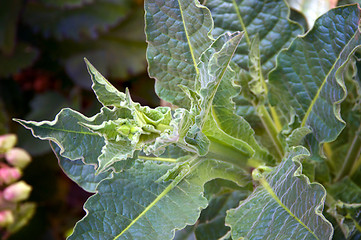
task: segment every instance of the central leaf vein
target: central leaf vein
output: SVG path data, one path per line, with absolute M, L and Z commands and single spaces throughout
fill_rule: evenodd
M 261 178 L 260 181 L 261 184 L 265 189 L 277 203 L 278 204 L 291 216 L 299 223 L 309 231 L 317 240 L 319 239 L 311 229 L 307 226 L 296 216 L 295 216 L 287 206 L 285 206 L 273 190 L 272 188 L 267 181 L 263 178 Z

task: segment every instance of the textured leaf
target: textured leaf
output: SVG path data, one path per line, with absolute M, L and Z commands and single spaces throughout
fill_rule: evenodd
M 292 148 L 288 156 L 271 172 L 265 177 L 260 178 L 261 185 L 245 200 L 241 202 L 239 207 L 229 211 L 226 219 L 226 223 L 231 226 L 233 239 L 238 239 L 242 237 L 246 239 L 331 239 L 333 232 L 332 225 L 323 217 L 322 212 L 326 193 L 324 188 L 319 183 L 310 183 L 307 177 L 301 173 L 302 169 L 301 165 L 299 161 L 308 153 L 306 149 L 302 147 Z
M 29 2 L 24 13 L 24 21 L 36 31 L 41 32 L 46 37 L 54 37 L 59 40 L 67 39 L 80 40 L 81 37 L 96 38 L 99 32 L 105 32 L 108 28 L 113 27 L 125 18 L 131 6 L 131 1 L 125 0 L 119 1 L 105 0 L 101 0 L 95 2 L 83 5 L 83 6 L 71 9 L 60 9 L 56 7 L 49 7 L 37 2 Z
M 271 103 L 280 107 L 285 113 L 290 112 L 292 108 L 296 113 L 301 123 L 301 127 L 309 126 L 319 142 L 326 142 L 334 140 L 343 128 L 345 123 L 341 120 L 339 109 L 339 104 L 344 99 L 346 90 L 343 82 L 340 76 L 343 70 L 344 65 L 348 60 L 355 48 L 361 44 L 358 26 L 360 18 L 360 11 L 356 5 L 338 8 L 330 11 L 316 21 L 315 26 L 306 36 L 297 38 L 292 44 L 289 49 L 282 52 L 277 59 L 278 65 L 276 69 L 269 75 L 271 87 L 270 92 L 270 97 Z
M 67 108 L 62 110 L 53 121 L 47 121 L 37 122 L 31 121 L 15 120 L 32 131 L 33 135 L 43 140 L 45 139 L 53 141 L 62 148 L 60 154 L 64 157 L 74 160 L 84 158 L 84 163 L 98 165 L 98 157 L 101 153 L 102 149 L 105 144 L 103 137 L 79 124 L 79 122 L 93 124 L 100 124 L 106 120 L 121 118 L 128 114 L 129 110 L 121 110 L 117 109 L 111 110 L 104 107 L 100 113 L 91 118 L 88 118 L 73 110 Z
M 231 152 L 237 151 L 236 155 L 239 163 L 244 162 L 250 158 L 258 159 L 258 163 L 251 163 L 249 165 L 256 167 L 260 160 L 267 162 L 266 157 L 267 154 L 262 150 L 254 138 L 254 132 L 248 123 L 241 117 L 234 114 L 234 104 L 231 99 L 239 93 L 239 87 L 234 84 L 235 73 L 230 67 L 230 61 L 239 42 L 241 35 L 236 33 L 232 35 L 225 34 L 219 37 L 206 52 L 202 55 L 201 62 L 199 65 L 200 73 L 196 83 L 200 88 L 200 93 L 201 101 L 200 105 L 201 111 L 199 116 L 197 116 L 198 124 L 202 128 L 202 132 L 212 141 L 210 148 L 211 152 L 213 147 L 225 147 L 229 149 L 226 155 L 231 155 Z
M 198 217 L 201 209 L 207 207 L 207 201 L 202 195 L 204 183 L 214 178 L 219 177 L 234 179 L 242 182 L 240 172 L 236 169 L 232 170 L 231 164 L 225 165 L 219 162 L 206 160 L 201 162 L 195 169 L 194 172 L 189 173 L 192 168 L 183 168 L 178 176 L 171 182 L 164 182 L 159 179 L 173 166 L 167 165 L 160 165 L 150 162 L 143 163 L 138 161 L 134 167 L 125 172 L 119 173 L 114 173 L 114 177 L 103 181 L 99 184 L 97 189 L 98 193 L 92 197 L 86 202 L 85 207 L 88 213 L 84 219 L 77 223 L 73 235 L 68 239 L 147 239 L 151 240 L 158 239 L 172 239 L 174 234 L 175 229 L 182 229 L 187 224 L 194 224 Z
M 106 80 L 94 67 L 86 58 L 85 60 L 90 76 L 91 74 L 92 82 L 93 82 L 92 87 L 97 97 L 99 102 L 103 104 L 103 106 L 114 106 L 118 107 L 122 105 L 120 104 L 125 101 L 126 97 L 125 94 L 119 91 Z
M 86 191 L 95 193 L 99 182 L 105 179 L 113 177 L 111 172 L 102 173 L 95 175 L 96 171 L 94 166 L 90 165 L 86 165 L 81 159 L 77 160 L 70 160 L 60 155 L 61 149 L 55 143 L 51 142 L 50 143 L 54 153 L 58 159 L 59 164 L 62 169 L 67 176 L 81 187 Z
M 277 54 L 281 49 L 286 48 L 295 37 L 302 32 L 298 24 L 288 21 L 289 10 L 283 0 L 258 0 L 252 1 L 230 0 L 207 0 L 206 5 L 211 11 L 215 27 L 213 31 L 213 36 L 218 36 L 227 31 L 233 32 L 246 30 L 245 36 L 239 46 L 233 60 L 243 69 L 248 70 L 248 57 L 250 41 L 258 34 L 260 42 L 260 53 L 263 72 L 265 76 L 275 65 L 275 59 Z
M 212 41 L 209 36 L 212 26 L 212 20 L 208 9 L 200 5 L 197 0 L 175 1 L 153 0 L 145 0 L 146 20 L 146 33 L 148 45 L 147 54 L 147 58 L 149 65 L 149 74 L 156 79 L 155 89 L 160 98 L 177 105 L 183 106 L 187 106 L 189 102 L 186 96 L 178 86 L 181 84 L 192 89 L 198 72 L 197 64 L 202 53 L 210 46 Z

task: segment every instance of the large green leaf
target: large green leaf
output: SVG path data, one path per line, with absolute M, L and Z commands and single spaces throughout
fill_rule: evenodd
M 326 142 L 334 140 L 343 128 L 344 124 L 339 113 L 340 103 L 344 99 L 346 90 L 341 76 L 346 62 L 357 47 L 361 44 L 358 26 L 360 19 L 360 11 L 356 5 L 352 5 L 332 10 L 317 20 L 314 27 L 306 36 L 297 38 L 292 44 L 289 49 L 282 52 L 277 59 L 277 67 L 269 76 L 271 86 L 270 91 L 270 99 L 272 104 L 276 105 L 286 113 L 294 110 L 300 121 L 301 127 L 308 126 L 313 130 L 314 135 L 319 142 Z
M 67 176 L 75 182 L 86 191 L 96 193 L 96 187 L 98 186 L 99 182 L 107 178 L 112 178 L 112 172 L 107 172 L 96 175 L 96 171 L 94 166 L 85 164 L 81 159 L 77 160 L 71 160 L 60 155 L 61 148 L 51 141 L 50 144 L 54 153 L 58 159 L 59 165 Z
M 213 31 L 214 36 L 218 36 L 227 31 L 233 32 L 236 31 L 245 31 L 245 36 L 238 48 L 233 60 L 243 69 L 248 70 L 249 65 L 248 56 L 250 43 L 253 38 L 258 34 L 260 41 L 260 53 L 263 72 L 265 76 L 275 65 L 275 60 L 276 56 L 281 49 L 286 48 L 297 35 L 302 33 L 300 26 L 288 20 L 289 10 L 283 0 L 256 0 L 252 1 L 238 0 L 206 0 L 206 5 L 211 11 L 215 27 Z
M 146 17 L 146 33 L 148 45 L 147 54 L 147 58 L 149 65 L 149 74 L 156 79 L 155 89 L 160 98 L 177 105 L 186 106 L 189 104 L 189 100 L 179 86 L 181 84 L 188 87 L 193 88 L 196 77 L 199 71 L 197 66 L 201 54 L 210 46 L 212 42 L 209 36 L 212 28 L 212 21 L 210 13 L 208 9 L 200 5 L 197 0 L 176 1 L 156 0 L 145 0 Z
M 302 147 L 292 148 L 287 157 L 265 177 L 259 177 L 260 184 L 253 193 L 245 200 L 241 202 L 239 207 L 229 211 L 226 219 L 226 223 L 231 226 L 233 239 L 243 238 L 249 239 L 331 239 L 333 232 L 332 225 L 326 220 L 322 214 L 323 206 L 326 195 L 325 189 L 319 183 L 310 183 L 307 177 L 302 174 L 302 167 L 299 161 L 308 153 L 306 149 Z
M 233 168 L 231 165 L 212 160 L 200 160 L 194 167 L 183 167 L 173 181 L 162 181 L 162 176 L 171 169 L 171 165 L 160 165 L 153 162 L 136 162 L 133 168 L 121 173 L 114 173 L 113 178 L 102 181 L 98 186 L 96 195 L 90 198 L 84 206 L 88 213 L 83 220 L 77 223 L 74 232 L 69 239 L 129 239 L 160 240 L 173 238 L 175 229 L 182 229 L 188 224 L 194 224 L 198 217 L 201 209 L 207 207 L 207 201 L 202 195 L 204 183 L 218 177 L 230 179 L 245 184 L 248 177 L 242 170 Z

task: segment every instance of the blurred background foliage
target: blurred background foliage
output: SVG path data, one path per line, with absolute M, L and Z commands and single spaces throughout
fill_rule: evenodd
M 159 105 L 159 100 L 153 90 L 154 80 L 149 79 L 146 69 L 146 45 L 144 31 L 143 0 L 0 0 L 0 134 L 11 133 L 17 134 L 19 141 L 18 146 L 27 150 L 33 156 L 33 161 L 25 170 L 23 179 L 34 188 L 29 199 L 37 205 L 36 213 L 27 226 L 8 239 L 16 239 L 48 239 L 52 240 L 64 239 L 78 220 L 86 214 L 81 207 L 90 194 L 83 191 L 62 173 L 48 143 L 40 141 L 31 136 L 30 132 L 14 123 L 11 118 L 18 118 L 37 121 L 54 118 L 61 108 L 70 107 L 90 116 L 96 113 L 100 106 L 90 88 L 91 81 L 82 58 L 86 57 L 114 86 L 123 91 L 128 86 L 134 100 L 152 107 Z M 305 30 L 309 29 L 317 17 L 338 4 L 345 4 L 361 1 L 347 0 L 286 0 L 292 8 L 291 18 L 304 26 Z
M 46 239 L 64 239 L 75 224 L 85 213 L 82 209 L 82 205 L 89 195 L 74 184 L 62 173 L 48 143 L 36 140 L 28 132 L 13 122 L 11 118 L 18 118 L 36 120 L 53 119 L 62 107 L 70 107 L 88 115 L 93 115 L 100 107 L 90 88 L 91 81 L 83 60 L 84 56 L 107 78 L 120 90 L 129 88 L 135 101 L 154 107 L 160 104 L 153 90 L 154 81 L 149 79 L 146 69 L 143 1 L 138 0 L 0 0 L 0 134 L 17 133 L 19 141 L 18 146 L 27 150 L 32 156 L 34 160 L 25 170 L 23 179 L 34 188 L 29 200 L 37 204 L 36 213 L 28 225 L 9 239 Z

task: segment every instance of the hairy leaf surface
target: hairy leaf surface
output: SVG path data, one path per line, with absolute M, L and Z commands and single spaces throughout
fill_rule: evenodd
M 92 164 L 96 165 L 101 164 L 98 160 L 98 156 L 102 154 L 102 149 L 105 144 L 104 138 L 98 134 L 79 124 L 79 123 L 96 124 L 100 124 L 107 120 L 123 118 L 129 117 L 130 113 L 128 109 L 115 109 L 111 110 L 105 107 L 103 107 L 100 113 L 91 118 L 88 118 L 73 110 L 67 108 L 62 110 L 53 121 L 44 121 L 40 122 L 17 120 L 21 124 L 32 131 L 33 135 L 43 140 L 49 140 L 53 141 L 62 148 L 60 154 L 65 157 L 74 160 L 84 158 L 84 162 L 88 164 Z
M 322 212 L 326 192 L 322 185 L 315 183 L 310 183 L 307 177 L 302 174 L 302 168 L 299 161 L 308 153 L 306 149 L 302 147 L 292 148 L 288 156 L 270 173 L 267 176 L 260 179 L 260 186 L 245 200 L 241 202 L 239 207 L 229 211 L 225 222 L 232 228 L 232 239 L 238 239 L 242 237 L 248 239 L 331 239 L 333 232 L 332 225 L 323 217 Z
M 233 60 L 243 69 L 248 70 L 249 65 L 248 60 L 249 47 L 252 40 L 258 33 L 260 41 L 260 51 L 263 73 L 266 75 L 275 65 L 276 54 L 282 49 L 287 47 L 290 43 L 297 35 L 302 33 L 300 26 L 288 20 L 289 10 L 283 0 L 256 0 L 252 1 L 238 0 L 207 0 L 206 5 L 211 11 L 215 27 L 213 31 L 214 36 L 218 36 L 227 31 L 233 32 L 236 31 L 245 31 L 245 35 L 238 48 Z
M 292 44 L 288 50 L 282 52 L 277 59 L 278 62 L 277 67 L 269 76 L 271 85 L 270 94 L 271 103 L 278 106 L 286 112 L 295 111 L 301 123 L 301 127 L 309 126 L 319 142 L 326 142 L 334 140 L 343 128 L 344 124 L 340 116 L 339 103 L 343 101 L 346 90 L 341 75 L 345 63 L 356 48 L 361 44 L 360 33 L 358 27 L 360 19 L 360 11 L 357 5 L 353 5 L 332 10 L 320 18 L 316 22 L 314 27 L 306 36 L 297 38 Z
M 75 230 L 70 239 L 143 239 L 148 240 L 161 239 L 173 239 L 175 229 L 182 229 L 187 224 L 194 224 L 199 216 L 201 209 L 207 207 L 207 201 L 202 195 L 204 183 L 217 177 L 231 179 L 243 184 L 250 178 L 242 170 L 233 168 L 231 165 L 212 160 L 201 160 L 195 169 L 189 168 L 183 168 L 178 176 L 172 181 L 163 182 L 161 178 L 168 171 L 173 167 L 170 165 L 161 165 L 151 162 L 147 162 L 143 163 L 139 161 L 130 169 L 125 172 L 115 173 L 112 179 L 108 179 L 103 181 L 98 185 L 97 194 L 90 198 L 85 205 L 88 212 L 87 216 L 76 225 Z
M 69 178 L 75 182 L 86 191 L 91 192 L 96 192 L 96 188 L 100 181 L 112 177 L 112 173 L 110 172 L 101 173 L 95 176 L 96 171 L 94 166 L 90 165 L 86 165 L 81 159 L 77 160 L 70 160 L 60 155 L 61 148 L 51 141 L 50 144 L 58 160 L 60 166 L 64 172 Z
M 178 86 L 179 84 L 193 88 L 198 71 L 197 64 L 202 53 L 210 46 L 212 42 L 209 36 L 212 28 L 212 19 L 209 10 L 201 5 L 195 0 L 178 1 L 156 0 L 145 0 L 146 20 L 146 33 L 148 45 L 147 54 L 147 58 L 149 65 L 149 74 L 156 79 L 155 89 L 160 98 L 177 105 L 186 107 L 189 103 L 186 96 Z

